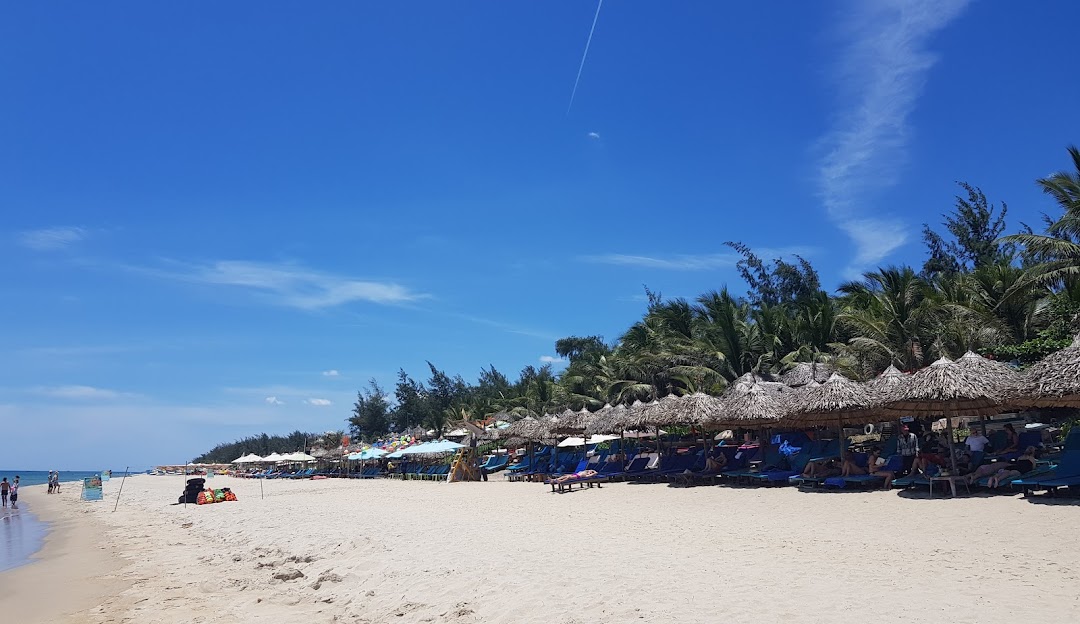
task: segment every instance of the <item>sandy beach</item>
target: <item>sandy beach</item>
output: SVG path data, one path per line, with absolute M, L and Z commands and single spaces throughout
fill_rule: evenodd
M 128 479 L 117 513 L 111 513 L 120 481 L 107 481 L 104 503 L 79 503 L 75 487 L 54 498 L 27 487 L 25 499 L 55 528 L 38 562 L 0 576 L 0 612 L 17 614 L 18 622 L 228 623 L 241 622 L 550 622 L 565 623 L 645 621 L 714 622 L 720 620 L 777 622 L 995 622 L 1080 620 L 1080 546 L 1061 528 L 1074 526 L 1080 508 L 1074 502 L 1039 504 L 1012 497 L 913 500 L 895 492 L 807 493 L 792 489 L 672 488 L 662 485 L 619 484 L 557 496 L 542 485 L 500 482 L 455 484 L 342 480 L 265 482 L 266 499 L 259 499 L 259 482 L 217 476 L 212 485 L 233 487 L 240 501 L 199 507 L 173 505 L 182 490 L 182 478 L 142 476 Z

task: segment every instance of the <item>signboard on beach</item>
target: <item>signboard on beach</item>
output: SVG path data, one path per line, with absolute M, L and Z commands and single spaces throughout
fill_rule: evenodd
M 100 476 L 87 477 L 83 479 L 83 486 L 81 499 L 85 501 L 94 501 L 103 499 L 102 486 L 102 480 Z
M 214 477 L 215 475 L 215 470 L 212 468 L 208 468 L 206 471 L 206 478 L 209 479 Z
M 111 477 L 111 470 L 101 471 L 100 476 L 102 481 L 109 481 Z

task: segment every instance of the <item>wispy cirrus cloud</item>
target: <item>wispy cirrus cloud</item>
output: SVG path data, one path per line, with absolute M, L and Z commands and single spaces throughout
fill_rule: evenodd
M 113 390 L 85 385 L 66 385 L 64 386 L 40 386 L 32 389 L 32 393 L 56 399 L 79 401 L 104 401 L 135 397 L 136 395 Z
M 732 252 L 701 254 L 676 254 L 664 255 L 622 254 L 618 253 L 584 256 L 580 260 L 593 263 L 665 270 L 694 271 L 701 270 L 711 270 L 734 267 L 741 258 L 739 254 Z M 786 248 L 765 248 L 755 249 L 754 253 L 764 260 L 794 256 L 812 256 L 816 250 L 810 247 L 788 247 Z
M 133 268 L 138 272 L 164 278 L 196 283 L 241 288 L 260 293 L 276 304 L 307 310 L 314 310 L 333 307 L 359 301 L 388 305 L 403 304 L 429 297 L 393 282 L 356 279 L 306 268 L 292 263 L 267 263 L 247 261 L 219 261 L 208 264 L 188 264 L 174 263 L 168 268 Z
M 923 89 L 927 74 L 938 58 L 927 49 L 931 37 L 959 16 L 970 0 L 884 0 L 879 2 L 851 2 L 852 16 L 843 30 L 847 43 L 842 60 L 837 66 L 838 85 L 843 96 L 834 127 L 820 142 L 825 151 L 819 167 L 819 185 L 821 197 L 829 217 L 855 242 L 856 248 L 849 274 L 881 260 L 907 240 L 906 226 L 896 218 L 874 216 L 861 208 L 875 193 L 897 183 L 899 167 L 906 157 L 909 131 L 908 120 Z
M 332 405 L 332 401 L 322 398 L 311 398 L 304 401 L 308 404 L 314 406 L 328 406 Z
M 84 239 L 88 236 L 88 232 L 85 228 L 70 226 L 62 226 L 23 231 L 18 234 L 18 241 L 23 246 L 36 251 L 56 251 L 66 249 Z
M 334 369 L 322 371 L 321 375 L 324 377 L 335 378 L 340 376 L 339 370 Z
M 279 406 L 280 405 L 284 405 L 284 401 L 280 400 L 275 396 L 269 396 L 264 399 L 267 404 Z

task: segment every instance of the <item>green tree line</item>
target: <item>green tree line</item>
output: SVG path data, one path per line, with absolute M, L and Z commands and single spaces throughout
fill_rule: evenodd
M 1006 204 L 993 204 L 978 187 L 963 182 L 940 227 L 923 226 L 926 259 L 921 266 L 881 266 L 829 292 L 822 288 L 817 270 L 805 258 L 763 259 L 742 242 L 726 243 L 739 255 L 738 270 L 748 289 L 736 294 L 724 285 L 689 300 L 646 290 L 648 302 L 644 315 L 613 342 L 598 336 L 570 336 L 556 341 L 555 350 L 568 364 L 557 376 L 550 366 L 526 366 L 513 380 L 492 366 L 481 370 L 476 384 L 448 374 L 429 362 L 423 379 L 400 370 L 391 392 L 373 380 L 359 392 L 347 425 L 355 438 L 374 439 L 388 432 L 420 427 L 441 433 L 456 422 L 501 414 L 511 418 L 659 398 L 668 394 L 721 393 L 731 382 L 747 374 L 762 376 L 779 374 L 801 362 L 823 363 L 855 379 L 868 379 L 892 364 L 903 370 L 916 370 L 943 356 L 956 358 L 969 350 L 1026 364 L 1068 344 L 1080 325 L 1080 149 L 1069 148 L 1070 168 L 1035 182 L 1055 204 L 1053 214 L 1045 214 L 1038 230 L 1026 224 L 1008 234 Z

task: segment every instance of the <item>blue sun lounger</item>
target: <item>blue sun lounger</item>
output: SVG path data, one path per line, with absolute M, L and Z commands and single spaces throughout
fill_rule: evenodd
M 1053 494 L 1060 487 L 1080 487 L 1080 429 L 1074 429 L 1070 433 L 1065 443 L 1061 457 L 1057 465 L 1050 471 L 1041 475 L 1034 476 L 1026 475 L 1020 479 L 1013 481 L 1011 485 L 1015 489 L 1021 489 L 1026 496 L 1035 491 L 1046 490 Z

